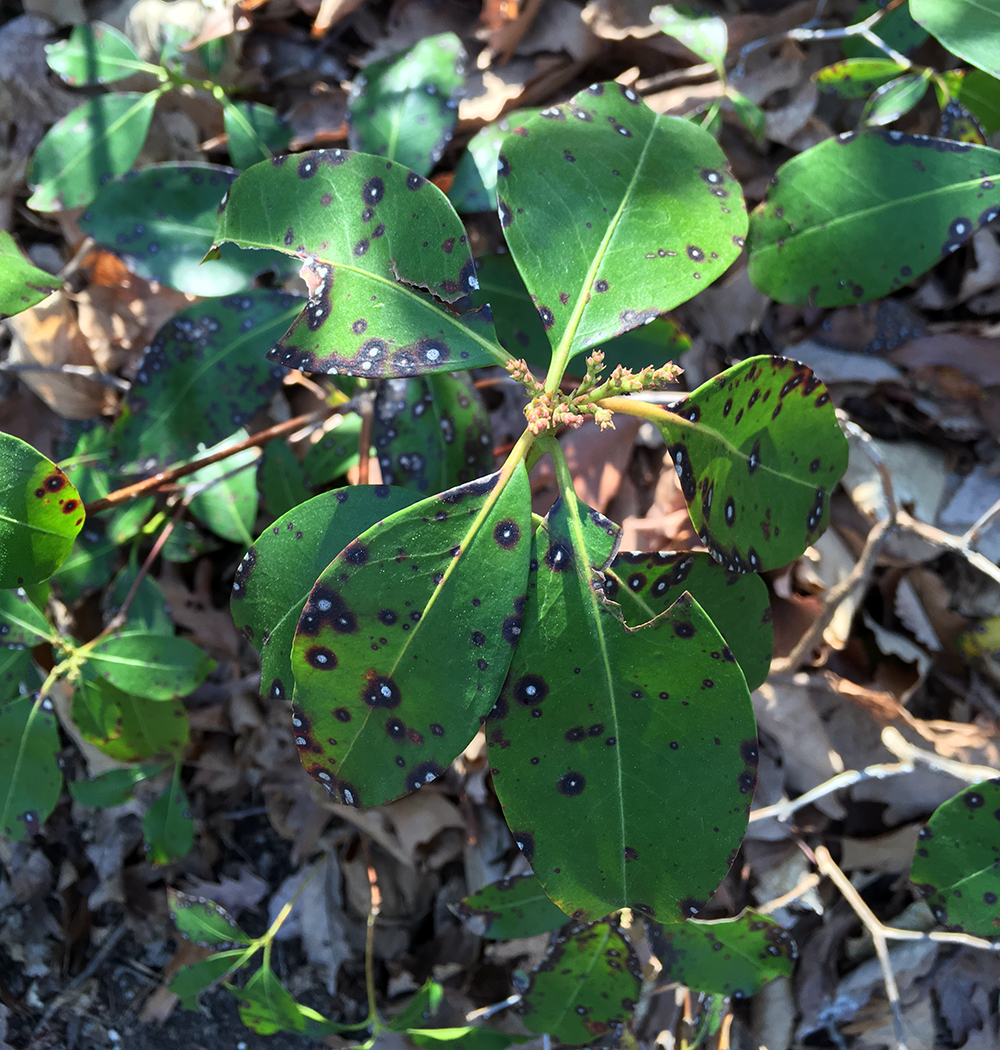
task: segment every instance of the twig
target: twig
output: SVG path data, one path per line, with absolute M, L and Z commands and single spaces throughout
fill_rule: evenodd
M 816 872 L 808 874 L 796 887 L 782 895 L 752 909 L 759 914 L 768 915 L 799 898 L 819 885 L 822 877 Z
M 970 549 L 974 550 L 982 535 L 1000 516 L 1000 500 L 998 500 L 962 535 L 961 539 Z
M 262 446 L 275 439 L 283 436 L 311 423 L 325 419 L 330 414 L 341 410 L 342 405 L 329 409 L 324 409 L 302 415 L 275 425 L 235 444 L 182 465 L 162 471 L 151 477 L 114 491 L 107 496 L 86 505 L 85 510 L 88 516 L 114 507 L 169 484 L 202 468 L 225 459 L 244 450 Z
M 936 545 L 959 553 L 969 564 L 1000 584 L 1000 568 L 984 556 L 970 547 L 964 535 L 958 537 L 918 520 L 901 510 L 899 514 L 899 525 L 915 535 Z
M 369 476 L 371 445 L 374 415 L 375 390 L 369 390 L 360 395 L 358 401 L 358 408 L 361 419 L 361 427 L 358 444 L 359 450 L 358 485 L 367 485 L 369 481 Z
M 56 366 L 31 363 L 3 361 L 0 365 L 0 371 L 12 373 L 43 373 L 83 377 L 99 385 L 112 387 L 121 391 L 128 391 L 132 385 L 127 380 L 109 373 L 104 372 L 94 366 L 66 364 Z
M 659 91 L 678 86 L 708 82 L 718 78 L 718 71 L 712 63 L 703 63 L 676 70 L 672 70 L 639 80 L 633 86 L 635 91 L 641 95 L 647 95 Z
M 366 930 L 365 965 L 365 977 L 369 1016 L 373 1023 L 377 1023 L 378 1018 L 376 993 L 374 979 L 374 940 L 376 920 L 380 912 L 382 898 L 378 882 L 377 872 L 371 859 L 370 842 L 369 836 L 364 837 L 364 850 L 367 874 L 370 890 L 370 907 L 367 919 Z

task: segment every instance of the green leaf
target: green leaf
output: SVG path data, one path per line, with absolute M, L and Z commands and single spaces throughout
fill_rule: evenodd
M 992 779 L 971 786 L 937 808 L 920 834 L 914 853 L 910 877 L 939 922 L 950 930 L 995 939 L 1000 922 L 1000 905 L 998 901 L 996 856 L 1000 848 L 1000 827 L 996 814 L 1000 806 L 1000 779 Z
M 68 785 L 70 793 L 75 800 L 85 806 L 96 808 L 112 807 L 124 804 L 132 795 L 134 787 L 143 780 L 150 779 L 158 775 L 165 768 L 159 764 L 148 764 L 119 769 L 112 769 L 88 780 L 71 781 Z
M 405 51 L 370 64 L 356 78 L 348 101 L 349 144 L 352 150 L 386 157 L 426 176 L 440 158 L 451 139 L 458 113 L 458 101 L 464 86 L 465 51 L 458 37 L 450 32 L 424 38 Z
M 424 495 L 473 480 L 494 470 L 492 429 L 485 405 L 468 373 L 448 373 L 411 379 L 392 379 L 382 384 L 376 396 L 372 437 L 377 453 L 382 478 L 385 483 L 411 489 Z
M 79 495 L 62 470 L 22 440 L 0 432 L 0 588 L 5 589 L 34 584 L 50 577 L 68 557 L 84 521 L 85 514 Z
M 305 1026 L 305 1019 L 300 1006 L 294 1000 L 268 965 L 264 965 L 252 975 L 243 989 L 226 986 L 239 1001 L 239 1015 L 242 1022 L 259 1034 L 266 1035 L 281 1031 L 302 1031 Z
M 770 603 L 767 587 L 757 575 L 732 572 L 714 562 L 707 553 L 681 552 L 619 553 L 605 572 L 604 596 L 619 604 L 626 623 L 633 628 L 641 626 L 668 609 L 685 591 L 689 592 L 708 615 L 725 640 L 743 671 L 749 689 L 754 690 L 765 681 L 769 671 L 773 645 Z
M 261 535 L 245 555 L 236 572 L 231 599 L 231 610 L 234 623 L 262 655 L 261 692 L 273 699 L 289 699 L 293 680 L 290 655 L 295 629 L 304 604 L 318 576 L 351 541 L 384 518 L 416 502 L 417 497 L 406 490 L 384 486 L 350 487 L 324 493 L 289 511 Z
M 262 357 L 301 306 L 302 300 L 279 290 L 256 289 L 242 294 L 205 300 L 178 313 L 160 329 L 144 356 L 125 402 L 125 412 L 115 431 L 119 456 L 124 468 L 149 472 L 189 457 L 198 444 L 217 445 L 227 438 L 271 399 L 286 371 L 269 363 Z
M 532 936 L 557 929 L 568 922 L 567 915 L 549 899 L 535 875 L 525 874 L 505 878 L 465 898 L 455 910 L 467 927 L 478 935 L 488 939 L 505 940 Z
M 362 424 L 360 415 L 353 413 L 342 417 L 339 425 L 328 430 L 320 439 L 310 446 L 303 461 L 303 467 L 306 483 L 314 489 L 344 477 L 349 469 L 357 464 L 359 457 L 359 447 Z
M 262 160 L 268 160 L 275 154 L 287 150 L 292 138 L 292 130 L 273 108 L 259 103 L 249 102 L 230 102 L 224 102 L 224 121 L 230 157 L 234 166 L 241 169 L 246 168 Z
M 476 213 L 492 211 L 496 208 L 497 161 L 501 144 L 506 135 L 521 126 L 521 121 L 539 112 L 537 109 L 516 111 L 483 128 L 472 137 L 459 161 L 453 182 L 448 192 L 448 198 L 459 213 Z
M 712 283 L 740 253 L 747 222 L 739 186 L 728 171 L 725 155 L 707 132 L 683 120 L 654 114 L 631 89 L 614 83 L 592 85 L 565 104 L 549 108 L 523 122 L 525 134 L 510 134 L 504 141 L 498 166 L 498 207 L 508 245 L 554 347 L 567 357 L 644 324 Z
M 239 966 L 246 953 L 242 950 L 221 951 L 189 966 L 181 966 L 168 985 L 169 990 L 178 996 L 183 1006 L 189 1010 L 198 1010 L 197 997 L 201 992 Z
M 745 999 L 754 994 L 764 985 L 779 976 L 792 977 L 797 948 L 787 931 L 771 919 L 748 910 L 735 918 L 710 921 L 692 920 L 665 928 L 656 924 L 651 927 L 651 946 L 663 965 L 662 982 L 678 982 L 697 992 Z
M 219 549 L 221 543 L 201 530 L 194 522 L 181 521 L 173 530 L 164 544 L 161 553 L 164 560 L 179 563 L 189 562 L 205 554 Z
M 110 757 L 123 762 L 137 762 L 165 753 L 177 756 L 183 753 L 189 739 L 189 725 L 183 705 L 178 700 L 156 701 L 128 695 L 97 676 L 90 678 L 86 669 L 83 678 L 73 698 L 71 715 L 83 737 Z
M 759 144 L 763 144 L 766 137 L 766 115 L 759 105 L 745 95 L 733 88 L 727 86 L 726 95 L 739 119 Z
M 988 135 L 1000 130 L 1000 80 L 977 69 L 948 71 L 943 76 L 953 97 L 973 114 Z
M 651 8 L 649 19 L 651 23 L 659 27 L 665 34 L 674 38 L 705 61 L 722 71 L 728 46 L 728 33 L 725 21 L 719 16 L 695 13 L 688 5 L 663 5 Z
M 304 768 L 340 801 L 357 806 L 385 803 L 434 780 L 471 740 L 497 696 L 519 635 L 529 557 L 530 491 L 524 464 L 518 464 L 501 489 L 499 473 L 448 491 L 399 512 L 365 532 L 341 552 L 317 580 L 299 619 L 292 651 L 294 733 Z
M 224 907 L 203 897 L 189 895 L 169 887 L 167 891 L 171 919 L 184 939 L 192 941 L 200 946 L 209 947 L 214 951 L 235 948 L 239 945 L 251 944 L 251 939 L 240 927 Z
M 57 636 L 43 614 L 30 600 L 22 588 L 0 591 L 0 646 L 11 648 L 33 647 L 43 641 L 55 641 Z
M 305 484 L 303 464 L 298 460 L 286 441 L 270 441 L 265 448 L 260 474 L 260 484 L 268 514 L 281 516 L 309 499 L 312 494 Z
M 860 119 L 862 124 L 873 126 L 885 125 L 893 122 L 916 106 L 926 94 L 932 72 L 929 68 L 918 74 L 905 74 L 879 87 L 871 96 L 865 106 Z
M 626 629 L 615 606 L 605 602 L 595 588 L 592 568 L 607 563 L 620 529 L 576 502 L 568 510 L 560 497 L 534 537 L 523 628 L 505 686 L 486 726 L 494 785 L 510 829 L 548 895 L 568 915 L 599 918 L 625 906 L 668 923 L 697 913 L 724 875 L 744 833 L 756 776 L 757 748 L 752 706 L 744 677 L 708 616 L 690 596 L 681 597 L 668 611 L 640 629 Z
M 390 1030 L 399 1032 L 422 1027 L 437 1014 L 443 1001 L 444 989 L 442 985 L 432 979 L 428 979 L 406 1006 L 390 1020 L 386 1027 Z
M 105 521 L 99 516 L 88 521 L 77 538 L 69 555 L 52 577 L 52 582 L 57 586 L 63 600 L 67 604 L 77 601 L 86 594 L 103 586 L 109 581 L 112 575 L 117 555 L 117 543 L 107 534 Z
M 867 98 L 879 87 L 899 77 L 906 70 L 896 62 L 883 56 L 876 58 L 853 58 L 843 60 L 821 69 L 811 76 L 821 91 L 847 99 L 858 99 Z
M 27 181 L 34 191 L 27 206 L 39 211 L 65 210 L 89 204 L 110 179 L 129 170 L 137 158 L 144 142 L 159 92 L 144 93 L 127 92 L 100 95 L 84 102 L 51 128 L 37 147 L 28 172 Z
M 695 529 L 712 556 L 731 572 L 762 572 L 789 564 L 822 534 L 829 521 L 831 493 L 847 467 L 848 447 L 826 388 L 808 367 L 780 357 L 753 357 L 715 377 L 672 408 L 661 426 Z
M 191 514 L 218 536 L 244 546 L 250 545 L 253 539 L 252 530 L 257 514 L 258 501 L 257 480 L 257 466 L 260 454 L 257 448 L 249 448 L 202 468 L 185 479 L 185 489 L 197 493 L 190 502 Z M 245 440 L 248 436 L 245 430 L 239 429 L 226 441 L 212 449 L 205 450 L 207 455 L 217 452 L 226 446 Z
M 891 131 L 873 130 L 828 140 L 798 155 L 779 169 L 766 198 L 751 216 L 749 274 L 755 286 L 780 302 L 824 306 L 838 306 L 881 298 L 929 269 L 974 234 L 977 229 L 1000 214 L 1000 153 L 989 148 Z
M 1000 75 L 1000 0 L 910 0 L 910 9 L 913 19 L 930 33 L 954 55 L 994 76 Z
M 206 163 L 177 162 L 152 165 L 129 173 L 103 187 L 79 221 L 81 228 L 105 248 L 118 256 L 137 275 L 179 290 L 203 296 L 219 296 L 251 290 L 256 276 L 271 270 L 282 280 L 293 275 L 296 269 L 285 256 L 272 251 L 245 252 L 232 245 L 224 245 L 218 258 L 202 261 L 211 247 L 219 203 L 239 173 L 231 169 Z
M 88 652 L 88 662 L 95 671 L 117 688 L 133 696 L 162 701 L 186 696 L 204 680 L 214 666 L 214 662 L 187 639 L 143 632 L 131 632 L 111 636 Z
M 522 996 L 522 1021 L 530 1032 L 548 1034 L 569 1045 L 592 1044 L 606 1037 L 617 1040 L 638 1002 L 641 983 L 639 964 L 629 943 L 616 924 L 610 921 L 590 924 L 577 924 L 554 936 L 545 958 L 533 973 L 531 986 Z
M 62 788 L 63 778 L 58 759 L 61 744 L 52 701 L 37 694 L 20 696 L 0 706 L 0 834 L 12 841 L 19 841 L 38 832 L 55 807 Z
M 34 266 L 21 254 L 12 236 L 4 231 L 0 231 L 0 319 L 14 315 L 38 303 L 60 287 L 62 282 L 56 277 Z
M 179 764 L 170 782 L 164 790 L 153 802 L 143 816 L 142 827 L 148 861 L 153 864 L 164 864 L 184 857 L 191 850 L 194 839 L 194 830 L 190 812 L 190 804 L 181 784 Z
M 476 288 L 475 270 L 462 223 L 438 187 L 397 163 L 343 150 L 322 150 L 255 165 L 237 179 L 218 218 L 217 243 L 231 241 L 243 247 L 275 248 L 303 260 L 302 274 L 311 292 L 306 309 L 268 355 L 272 360 L 307 371 L 338 373 L 369 377 L 410 376 L 504 362 L 507 357 L 497 344 L 488 310 L 452 315 L 421 289 L 450 302 Z
M 46 45 L 47 63 L 70 86 L 78 86 L 109 83 L 123 79 L 139 71 L 148 71 L 151 67 L 142 61 L 129 39 L 116 29 L 102 22 L 90 22 L 74 26 L 68 40 Z
M 147 574 L 141 580 L 137 591 L 127 611 L 125 628 L 131 632 L 171 635 L 175 633 L 174 624 L 163 592 L 159 584 Z M 133 564 L 120 571 L 104 598 L 104 610 L 109 619 L 119 611 L 136 578 L 137 567 Z
M 33 661 L 29 650 L 0 648 L 0 707 L 8 701 L 39 689 L 43 679 Z
M 452 1050 L 501 1050 L 527 1041 L 527 1037 L 513 1035 L 483 1026 L 466 1026 L 461 1027 L 430 1029 L 408 1029 L 407 1034 L 412 1041 L 426 1050 L 444 1050 L 446 1046 Z
M 928 35 L 925 29 L 916 23 L 911 16 L 909 3 L 903 3 L 883 16 L 873 28 L 873 32 L 888 45 L 904 55 L 909 55 L 927 39 Z M 841 40 L 841 47 L 845 57 L 885 57 L 883 51 L 860 36 L 850 36 Z M 858 5 L 854 15 L 855 24 L 865 20 L 877 10 L 885 7 L 889 0 L 865 0 Z

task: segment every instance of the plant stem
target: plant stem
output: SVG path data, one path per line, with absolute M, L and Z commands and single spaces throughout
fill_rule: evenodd
M 374 979 L 374 938 L 376 921 L 380 911 L 381 901 L 381 893 L 378 883 L 377 872 L 371 860 L 369 841 L 366 836 L 364 848 L 370 892 L 370 907 L 367 919 L 365 957 L 365 975 L 369 1017 L 377 1031 L 378 1024 L 377 1003 Z

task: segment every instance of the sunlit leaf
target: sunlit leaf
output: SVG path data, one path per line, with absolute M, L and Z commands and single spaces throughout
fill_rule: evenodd
M 650 22 L 660 28 L 665 34 L 678 40 L 698 56 L 718 69 L 722 69 L 728 46 L 728 33 L 725 19 L 715 15 L 697 13 L 687 4 L 653 6 L 649 16 Z
M 192 941 L 201 946 L 210 947 L 214 951 L 233 948 L 251 943 L 251 939 L 240 927 L 224 907 L 203 897 L 189 895 L 169 887 L 167 892 L 171 919 L 184 939 Z
M 0 319 L 14 315 L 36 304 L 60 287 L 59 279 L 36 267 L 23 257 L 10 233 L 0 230 Z
M 879 126 L 891 123 L 915 107 L 925 95 L 929 85 L 931 70 L 928 69 L 919 74 L 905 74 L 879 87 L 868 100 L 861 115 L 861 123 L 872 126 Z
M 242 1022 L 259 1034 L 265 1035 L 280 1031 L 302 1031 L 305 1026 L 305 1018 L 300 1007 L 284 987 L 269 965 L 264 965 L 253 974 L 242 989 L 226 985 L 239 1002 L 239 1015 Z
M 762 144 L 766 137 L 766 115 L 759 105 L 747 96 L 731 87 L 727 89 L 726 96 L 740 120 L 757 142 Z
M 424 1027 L 438 1012 L 444 999 L 444 987 L 438 982 L 428 978 L 406 1006 L 390 1020 L 387 1026 L 391 1031 L 405 1031 L 411 1028 Z
M 537 109 L 516 111 L 483 128 L 472 137 L 459 161 L 453 182 L 448 192 L 449 199 L 459 213 L 475 213 L 493 211 L 496 207 L 497 160 L 501 144 L 506 134 L 521 126 L 521 121 L 537 113 Z
M 102 22 L 88 22 L 74 27 L 68 40 L 46 45 L 47 64 L 71 86 L 108 83 L 123 79 L 139 71 L 148 71 L 150 66 L 143 62 L 129 39 L 118 30 Z
M 872 130 L 831 139 L 801 153 L 780 168 L 764 202 L 752 213 L 750 235 L 750 277 L 755 286 L 780 302 L 831 307 L 878 299 L 927 271 L 1000 213 L 1000 153 L 994 149 L 894 131 Z
M 557 929 L 568 922 L 566 914 L 548 898 L 537 878 L 532 874 L 509 877 L 485 887 L 464 899 L 456 910 L 468 929 L 485 938 L 501 940 L 528 937 Z
M 994 76 L 1000 75 L 1000 0 L 910 0 L 910 9 L 913 19 L 921 26 L 935 36 L 940 43 L 954 55 Z
M 55 807 L 64 781 L 57 757 L 61 747 L 57 721 L 51 699 L 32 694 L 18 697 L 0 705 L 0 834 L 12 841 L 19 841 L 27 836 L 36 834 Z
M 895 79 L 905 72 L 904 68 L 893 60 L 883 57 L 876 58 L 854 58 L 842 60 L 819 70 L 812 75 L 812 79 L 822 91 L 847 99 L 857 99 L 868 98 L 877 88 Z
M 215 665 L 199 648 L 185 638 L 139 632 L 114 634 L 89 651 L 88 662 L 93 669 L 115 687 L 133 696 L 157 700 L 168 700 L 187 696 L 208 674 Z
M 407 1034 L 410 1040 L 426 1050 L 503 1050 L 507 1047 L 526 1042 L 528 1037 L 513 1035 L 483 1026 L 465 1026 L 460 1027 L 429 1029 L 408 1029 Z
M 969 70 L 950 70 L 941 75 L 952 96 L 962 105 L 972 112 L 988 135 L 1000 130 L 1000 80 L 978 69 Z
M 292 128 L 270 107 L 256 102 L 226 102 L 224 106 L 224 120 L 230 157 L 234 166 L 241 169 L 246 168 L 277 153 L 286 151 L 292 139 Z

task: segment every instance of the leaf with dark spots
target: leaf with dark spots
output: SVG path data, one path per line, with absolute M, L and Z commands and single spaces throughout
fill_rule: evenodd
M 201 296 L 222 295 L 249 290 L 257 276 L 272 270 L 280 281 L 294 276 L 296 266 L 284 255 L 270 251 L 243 251 L 231 244 L 223 245 L 216 258 L 205 260 L 213 239 L 219 203 L 238 174 L 232 169 L 204 163 L 164 163 L 133 171 L 108 183 L 79 220 L 80 226 L 102 246 L 122 259 L 131 271 L 146 279 Z M 151 200 L 160 204 L 151 209 Z
M 439 374 L 411 379 L 390 379 L 381 385 L 376 396 L 372 436 L 383 480 L 388 484 L 405 487 L 424 495 L 450 488 L 491 472 L 494 467 L 492 428 L 483 402 L 468 372 Z
M 533 936 L 557 929 L 567 923 L 567 916 L 548 898 L 536 877 L 530 874 L 512 876 L 487 886 L 464 899 L 454 910 L 468 928 L 479 936 L 495 940 L 503 940 Z
M 58 758 L 61 747 L 57 720 L 52 700 L 35 695 L 17 695 L 0 705 L 0 835 L 12 841 L 19 841 L 40 831 L 43 823 L 55 807 L 62 789 L 63 777 Z
M 458 212 L 462 214 L 492 211 L 496 208 L 496 192 L 500 143 L 508 133 L 520 126 L 524 120 L 538 112 L 538 110 L 518 110 L 483 128 L 474 135 L 460 158 L 448 196 Z
M 747 910 L 735 918 L 716 920 L 691 920 L 666 926 L 651 924 L 651 947 L 663 966 L 663 979 L 680 983 L 699 993 L 746 999 L 776 977 L 791 977 L 797 953 L 795 944 L 788 932 L 772 919 Z
M 267 356 L 277 363 L 307 371 L 378 378 L 416 376 L 505 362 L 509 357 L 498 344 L 488 309 L 454 315 L 437 300 L 453 302 L 477 287 L 475 269 L 461 222 L 440 190 L 427 181 L 411 189 L 412 170 L 377 157 L 340 150 L 323 150 L 299 155 L 298 165 L 256 164 L 237 179 L 218 218 L 216 244 L 231 241 L 242 247 L 273 248 L 302 260 L 301 274 L 310 292 L 305 309 Z M 454 250 L 445 253 L 441 243 L 454 238 Z M 271 202 L 265 210 L 259 206 L 261 198 Z M 364 251 L 355 251 L 363 240 L 369 245 Z M 290 245 L 285 243 L 288 230 L 294 231 Z M 356 331 L 359 319 L 365 322 L 362 333 Z
M 647 623 L 666 610 L 686 591 L 698 601 L 725 639 L 742 670 L 751 690 L 756 688 L 767 678 L 771 660 L 773 639 L 768 589 L 756 574 L 740 574 L 727 571 L 706 553 L 686 552 L 620 553 L 605 572 L 605 594 L 619 604 L 626 623 L 633 628 Z
M 4 231 L 0 231 L 0 319 L 14 315 L 36 304 L 56 290 L 61 285 L 59 279 L 31 264 L 19 251 L 11 235 Z
M 356 77 L 348 101 L 349 142 L 351 149 L 388 158 L 410 168 L 421 175 L 427 175 L 438 161 L 451 139 L 458 113 L 458 102 L 465 84 L 465 51 L 459 38 L 452 32 L 424 38 L 406 50 L 370 64 Z
M 831 494 L 847 466 L 848 447 L 826 389 L 808 367 L 780 357 L 757 357 L 748 359 L 701 386 L 685 400 L 680 413 L 665 413 L 660 424 L 698 535 L 711 554 L 725 569 L 735 572 L 760 572 L 780 567 L 795 559 L 827 528 Z M 709 491 L 713 495 L 708 507 L 702 497 Z
M 747 222 L 739 186 L 728 172 L 726 158 L 710 134 L 690 122 L 655 114 L 637 97 L 630 99 L 615 84 L 598 97 L 584 90 L 567 103 L 522 121 L 529 135 L 508 134 L 501 147 L 510 169 L 499 192 L 511 218 L 505 234 L 511 253 L 532 296 L 553 313 L 547 333 L 552 346 L 564 360 L 649 321 L 687 299 L 724 272 L 739 252 L 732 237 L 745 235 Z M 683 229 L 698 228 L 698 262 L 689 256 Z M 559 165 L 558 178 L 552 178 L 552 167 L 569 149 L 576 163 Z M 707 168 L 719 173 L 720 186 L 709 186 L 700 175 Z M 561 113 L 569 119 L 553 120 L 545 114 Z M 597 280 L 607 283 L 605 292 L 593 287 Z M 729 196 L 720 199 L 713 191 L 722 188 Z
M 0 648 L 32 648 L 46 640 L 55 641 L 57 636 L 42 613 L 29 599 L 22 589 L 15 590 L 0 590 Z
M 1000 779 L 993 779 L 970 786 L 937 808 L 921 832 L 915 849 L 910 876 L 934 914 L 952 930 L 995 939 L 1000 922 L 1000 899 L 997 888 L 997 857 L 1000 852 Z
M 282 682 L 291 698 L 293 676 L 290 655 L 295 630 L 304 605 L 320 573 L 353 539 L 383 518 L 416 502 L 417 496 L 401 488 L 387 488 L 377 495 L 375 487 L 355 487 L 326 492 L 292 509 L 262 533 L 239 566 L 233 586 L 231 608 L 234 623 L 260 651 L 262 664 L 261 689 L 265 694 L 274 681 Z M 386 606 L 379 613 L 379 621 L 388 627 L 400 613 Z M 326 649 L 335 656 L 340 646 L 332 645 Z
M 121 469 L 145 474 L 184 458 L 196 444 L 215 445 L 229 437 L 271 399 L 285 373 L 262 356 L 299 309 L 303 300 L 279 290 L 255 289 L 247 292 L 203 301 L 176 314 L 159 331 L 143 356 L 114 433 Z
M 569 507 L 560 499 L 535 533 L 523 623 L 500 703 L 504 743 L 487 736 L 495 788 L 509 826 L 534 837 L 533 870 L 554 902 L 567 913 L 594 919 L 640 902 L 662 916 L 675 915 L 680 899 L 708 896 L 721 879 L 746 827 L 748 797 L 741 792 L 737 776 L 748 768 L 739 746 L 756 733 L 745 677 L 735 663 L 721 658 L 726 643 L 700 606 L 687 594 L 642 628 L 626 628 L 617 605 L 604 600 L 600 569 L 614 553 L 618 536 L 575 499 Z M 545 548 L 565 551 L 561 572 L 544 563 Z M 580 829 L 600 825 L 601 836 L 589 836 Z M 710 691 L 701 687 L 708 675 L 716 682 Z M 586 714 L 578 706 L 585 687 Z
M 776 182 L 751 217 L 749 240 L 749 276 L 757 287 L 780 302 L 826 306 L 839 306 L 882 298 L 922 274 L 971 237 L 977 229 L 1000 214 L 1000 153 L 992 148 L 888 130 L 876 130 L 833 138 L 796 156 L 777 171 Z
M 595 1041 L 617 1043 L 638 1001 L 641 982 L 641 969 L 631 946 L 615 921 L 588 924 L 578 923 L 554 934 L 547 952 L 532 974 L 530 987 L 522 994 L 521 1012 L 523 1023 L 530 1031 L 550 1035 L 569 1045 L 595 1045 Z
M 319 575 L 303 610 L 292 647 L 293 701 L 309 723 L 308 731 L 296 729 L 296 740 L 307 772 L 330 789 L 336 800 L 368 806 L 390 801 L 434 779 L 468 743 L 495 702 L 513 653 L 503 627 L 524 591 L 529 559 L 530 499 L 527 475 L 521 464 L 500 491 L 496 475 L 467 484 L 400 510 L 356 538 L 368 553 L 364 565 L 354 564 L 342 553 Z M 522 539 L 506 549 L 495 542 L 494 531 L 500 521 L 515 523 Z M 337 655 L 335 669 L 315 668 L 306 655 L 317 644 Z M 405 739 L 386 732 L 387 713 L 406 727 Z M 348 632 L 338 629 L 345 616 L 356 625 Z M 449 696 L 445 711 L 441 706 L 442 690 Z

